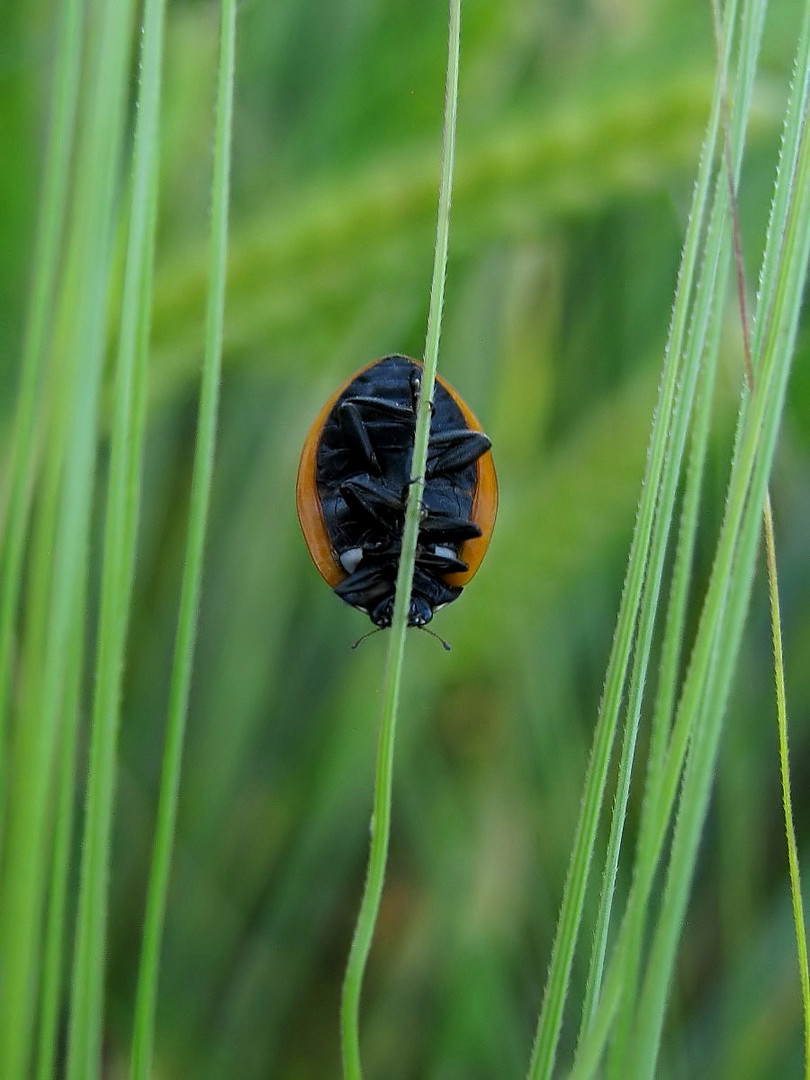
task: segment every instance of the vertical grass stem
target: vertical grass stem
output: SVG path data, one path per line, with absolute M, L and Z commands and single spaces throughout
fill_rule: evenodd
M 155 843 L 149 880 L 137 990 L 130 1077 L 145 1080 L 151 1075 L 161 942 L 165 918 L 180 781 L 183 748 L 201 589 L 204 546 L 213 469 L 221 367 L 225 297 L 230 164 L 235 65 L 236 0 L 222 0 L 221 27 L 213 162 L 210 273 L 198 426 L 193 469 L 190 514 L 171 681 L 165 747 L 155 830 Z
M 341 1037 L 344 1077 L 348 1080 L 358 1080 L 362 1074 L 359 1038 L 359 1017 L 362 983 L 383 891 L 390 828 L 394 747 L 406 631 L 428 447 L 431 408 L 436 372 L 447 261 L 457 105 L 460 32 L 460 0 L 450 0 L 447 74 L 445 92 L 442 158 L 434 264 L 429 306 L 422 387 L 418 407 L 411 472 L 415 482 L 410 486 L 396 587 L 396 597 L 383 685 L 383 705 L 377 759 L 368 871 L 343 985 L 341 1016 Z

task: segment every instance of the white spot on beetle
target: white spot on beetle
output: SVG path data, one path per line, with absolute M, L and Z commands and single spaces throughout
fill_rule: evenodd
M 348 574 L 352 574 L 356 569 L 363 557 L 363 549 L 358 547 L 349 549 L 340 554 L 340 562 L 342 567 Z
M 456 552 L 448 547 L 439 545 L 436 545 L 434 550 L 437 556 L 453 559 L 457 558 Z

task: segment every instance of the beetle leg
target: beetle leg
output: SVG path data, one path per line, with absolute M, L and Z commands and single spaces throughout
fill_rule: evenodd
M 342 431 L 349 445 L 360 453 L 369 472 L 379 476 L 382 472 L 359 408 L 355 401 L 349 400 L 341 404 L 339 410 L 339 418 Z
M 468 564 L 463 561 L 448 554 L 447 555 L 426 551 L 417 554 L 417 565 L 426 571 L 442 575 L 463 572 L 469 569 Z
M 369 478 L 356 477 L 346 481 L 340 485 L 340 492 L 349 506 L 364 513 L 386 528 L 390 528 L 390 518 L 392 514 L 400 514 L 404 511 L 402 501 L 382 484 Z
M 427 475 L 432 476 L 437 474 L 458 471 L 473 463 L 491 447 L 491 441 L 481 432 L 465 430 L 458 430 L 431 436 L 428 453 Z
M 424 597 L 430 604 L 433 609 L 440 607 L 456 599 L 462 593 L 462 587 L 452 586 L 441 580 L 423 572 L 416 566 L 414 573 L 412 594 Z
M 366 610 L 377 603 L 391 593 L 393 589 L 393 582 L 389 580 L 381 573 L 380 568 L 376 567 L 361 567 L 334 588 L 334 592 L 342 599 L 351 605 Z
M 462 518 L 428 512 L 420 524 L 420 537 L 430 542 L 435 542 L 439 540 L 455 541 L 459 542 L 464 540 L 476 538 L 481 535 L 481 529 L 472 522 Z

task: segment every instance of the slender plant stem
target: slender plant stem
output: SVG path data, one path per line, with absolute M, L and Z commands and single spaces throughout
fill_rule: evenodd
M 666 770 L 667 775 L 674 774 L 674 786 L 667 800 L 656 793 L 664 778 L 661 765 L 654 766 L 649 776 L 642 827 L 641 849 L 637 859 L 633 888 L 611 970 L 611 977 L 603 995 L 605 1008 L 600 1004 L 598 1022 L 591 1011 L 592 1031 L 587 1030 L 589 1047 L 584 1051 L 584 1039 L 578 1050 L 575 1073 L 588 1076 L 596 1064 L 599 1041 L 604 1039 L 618 1002 L 619 980 L 635 982 L 636 959 L 643 923 L 643 916 L 656 859 L 665 833 L 683 759 L 681 754 L 673 754 L 672 761 L 674 768 Z M 724 230 L 725 185 L 720 183 L 715 197 L 704 252 L 704 263 L 694 302 L 692 327 L 687 348 L 687 373 L 681 398 L 691 399 L 686 393 L 686 385 L 697 373 L 705 345 L 708 325 L 714 295 L 723 296 L 725 273 L 718 261 Z M 718 71 L 709 128 L 713 135 L 707 142 L 714 145 L 719 127 L 724 79 Z M 627 1023 L 632 1007 L 632 997 L 624 1005 L 621 1041 L 624 1047 L 628 1046 Z M 663 714 L 657 718 L 656 726 L 663 729 L 656 741 L 659 759 L 665 744 L 669 718 L 662 726 Z M 716 355 L 716 339 L 706 359 L 706 364 L 713 365 Z M 667 676 L 674 683 L 677 674 L 676 665 L 670 661 Z M 620 1052 L 617 1065 L 612 1065 L 615 1075 L 624 1075 Z M 747 100 L 749 80 L 742 78 L 743 100 Z M 702 166 L 711 164 L 713 154 L 705 155 L 705 145 Z M 733 5 L 725 12 L 729 26 L 733 20 Z M 680 450 L 676 455 L 668 454 L 668 460 L 680 460 Z M 661 698 L 668 714 L 672 708 Z M 676 414 L 681 411 L 684 400 L 680 400 Z M 747 109 L 740 109 L 740 118 L 745 117 Z M 654 839 L 649 827 L 655 822 Z M 704 402 L 701 414 L 706 419 Z M 726 50 L 730 44 L 730 36 L 726 41 Z M 661 494 L 662 503 L 669 501 Z
M 80 695 L 84 650 L 83 615 L 86 605 L 82 603 L 76 607 L 74 632 L 71 638 L 61 735 L 58 751 L 59 759 L 56 778 L 58 789 L 54 827 L 53 853 L 49 886 L 44 941 L 44 950 L 36 1067 L 36 1080 L 49 1080 L 56 1075 L 57 1040 L 65 963 L 66 914 L 68 909 L 68 886 L 73 835 L 75 791 L 76 749 Z M 81 584 L 82 595 L 86 595 L 87 580 Z
M 719 109 L 715 90 L 683 250 L 658 402 L 655 411 L 646 469 L 618 617 L 603 692 L 561 906 L 546 986 L 528 1070 L 529 1080 L 544 1080 L 553 1074 L 571 968 L 581 920 L 590 865 L 594 849 L 611 754 L 643 592 L 652 538 L 656 504 L 665 467 L 670 418 L 675 407 L 681 355 L 686 337 L 693 290 L 700 254 L 700 242 L 708 204 L 714 152 L 719 123 Z M 601 932 L 594 942 L 590 999 L 595 1000 L 595 991 L 601 982 L 603 942 Z M 593 1001 L 587 1000 L 580 1037 L 593 1020 Z M 608 910 L 604 904 L 602 921 L 606 935 Z
M 442 158 L 436 240 L 421 391 L 418 405 L 411 473 L 415 481 L 410 484 L 396 588 L 396 596 L 383 685 L 383 706 L 376 767 L 370 855 L 365 886 L 348 960 L 342 995 L 341 1032 L 344 1077 L 348 1080 L 358 1080 L 362 1074 L 359 1037 L 359 1015 L 362 984 L 383 892 L 390 829 L 394 747 L 404 650 L 428 447 L 432 397 L 435 383 L 447 262 L 457 106 L 460 29 L 460 0 L 450 0 L 448 59 L 445 96 Z
M 711 423 L 713 396 L 722 319 L 715 316 L 709 331 L 705 358 L 700 371 L 683 503 L 661 654 L 658 690 L 653 714 L 644 795 L 640 823 L 642 834 L 638 844 L 641 851 L 648 850 L 647 837 L 654 812 L 654 801 L 659 795 L 666 766 L 667 746 L 671 730 L 692 569 L 693 554 L 696 540 L 701 487 L 704 475 Z M 624 991 L 610 1046 L 610 1060 L 607 1073 L 609 1080 L 624 1078 L 634 1016 L 634 1007 L 645 925 L 644 915 L 634 897 L 627 910 L 637 912 L 635 919 L 629 920 L 630 929 L 626 956 L 621 965 L 624 978 Z M 723 271 L 714 295 L 724 296 L 726 275 Z
M 74 23 L 67 46 L 77 50 L 82 89 L 81 134 L 73 154 L 63 157 L 63 169 L 73 160 L 71 211 L 63 216 L 69 231 L 60 255 L 59 282 L 51 297 L 56 317 L 50 343 L 54 356 L 48 373 L 65 391 L 61 401 L 53 404 L 58 436 L 46 449 L 45 512 L 40 519 L 50 535 L 37 529 L 34 558 L 48 554 L 44 581 L 30 584 L 35 601 L 22 660 L 27 679 L 36 680 L 32 710 L 16 728 L 14 782 L 23 798 L 12 798 L 0 929 L 3 960 L 2 1031 L 0 1038 L 0 1074 L 7 1080 L 30 1075 L 31 1034 L 36 1014 L 34 1003 L 41 971 L 44 880 L 53 808 L 52 785 L 56 752 L 75 652 L 71 650 L 77 607 L 82 604 L 91 516 L 96 440 L 96 414 L 103 362 L 109 265 L 123 123 L 125 79 L 129 66 L 130 4 L 122 3 L 95 6 L 83 25 L 86 32 L 86 65 L 81 69 L 82 45 Z M 83 1034 L 100 1027 L 90 1015 L 90 994 L 85 994 Z M 92 1066 L 81 1073 L 85 1078 L 95 1074 Z
M 10 490 L 7 521 L 3 522 L 0 513 L 0 548 L 2 552 L 2 568 L 0 572 L 0 839 L 5 805 L 7 729 L 7 714 L 10 700 L 11 652 L 17 607 L 22 581 L 22 565 L 25 537 L 38 461 L 36 434 L 38 393 L 45 364 L 52 309 L 57 290 L 59 255 L 69 193 L 69 164 L 73 146 L 82 54 L 81 31 L 84 7 L 83 0 L 66 0 L 60 7 L 54 84 L 52 91 L 53 109 L 43 170 L 43 186 L 34 259 L 34 272 L 22 359 L 19 391 L 9 457 Z
M 214 458 L 224 319 L 231 139 L 235 66 L 236 0 L 222 0 L 221 27 L 213 164 L 210 275 L 199 417 L 192 482 L 190 516 L 171 683 L 163 767 L 155 831 L 155 844 L 149 881 L 137 993 L 130 1077 L 146 1080 L 151 1074 L 161 941 L 164 925 L 180 782 L 183 746 L 200 598 L 205 535 Z
M 702 707 L 702 721 L 693 740 L 683 787 L 681 810 L 673 841 L 670 870 L 641 999 L 636 1073 L 651 1075 L 656 1063 L 662 1027 L 662 1006 L 674 959 L 674 945 L 683 921 L 688 883 L 693 874 L 701 823 L 707 807 L 719 732 L 753 576 L 757 531 L 764 505 L 796 335 L 810 249 L 809 209 L 810 145 L 807 128 L 807 78 L 810 74 L 810 39 L 803 33 L 798 54 L 805 60 L 798 68 L 804 83 L 799 111 L 788 108 L 788 125 L 800 129 L 794 167 L 777 173 L 777 189 L 788 183 L 790 192 L 784 234 L 769 232 L 763 264 L 771 261 L 773 245 L 778 245 L 778 267 L 767 292 L 760 294 L 757 321 L 764 328 L 756 371 L 756 384 L 733 466 L 723 534 L 738 537 L 737 557 L 721 539 L 706 603 L 707 608 L 717 580 L 717 597 L 730 611 L 718 637 L 729 651 L 721 665 L 708 665 L 710 673 Z M 702 618 L 693 656 L 716 647 L 707 637 L 704 642 Z M 722 557 L 729 564 L 726 573 L 717 575 Z M 784 139 L 780 167 L 792 140 Z
M 142 440 L 136 422 L 137 387 L 141 384 L 147 356 L 142 337 L 145 268 L 152 258 L 154 221 L 152 213 L 158 146 L 159 61 L 155 59 L 153 20 L 147 9 L 143 34 L 132 171 L 132 184 L 115 385 L 111 455 L 107 497 L 99 625 L 81 887 L 74 978 L 74 1020 L 71 1040 L 70 1075 L 77 1080 L 97 1067 L 100 1051 L 109 865 L 115 798 L 116 758 L 140 490 Z
M 781 788 L 790 882 L 803 1010 L 804 1035 L 805 1076 L 810 1078 L 810 975 L 797 845 L 793 815 L 789 763 L 785 678 L 773 513 L 770 492 L 766 490 L 763 514 L 767 575 L 768 579 L 774 661 L 774 677 L 777 715 Z M 732 216 L 733 248 L 739 309 L 742 332 L 746 379 L 749 391 L 753 394 L 755 382 L 750 327 L 746 296 L 746 278 L 743 260 L 737 194 L 731 162 L 731 144 L 728 96 L 724 85 L 723 100 L 724 155 Z M 712 7 L 715 36 L 718 55 L 722 58 L 722 31 L 717 0 L 713 0 Z M 721 70 L 725 79 L 725 69 L 721 60 Z
M 792 807 L 787 724 L 787 714 L 777 569 L 771 501 L 768 492 L 765 507 L 765 539 L 770 599 L 774 662 L 774 674 L 777 709 L 781 786 L 793 909 L 803 1007 L 804 1031 L 805 1076 L 810 1077 L 810 974 L 808 970 L 808 955 L 797 846 Z

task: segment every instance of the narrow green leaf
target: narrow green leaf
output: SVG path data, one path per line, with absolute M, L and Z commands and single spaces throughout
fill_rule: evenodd
M 161 946 L 166 910 L 181 772 L 183 747 L 200 601 L 204 550 L 215 449 L 223 338 L 236 33 L 236 0 L 222 0 L 220 42 L 213 162 L 210 272 L 204 355 L 185 562 L 181 589 L 159 801 L 155 829 L 155 842 L 149 880 L 136 1001 L 130 1076 L 146 1080 L 151 1074 Z M 154 20 L 162 19 L 162 3 L 156 0 L 152 13 Z
M 673 499 L 679 458 L 668 454 L 671 419 L 676 400 L 681 354 L 687 329 L 704 221 L 707 216 L 712 165 L 719 129 L 720 108 L 718 79 L 689 217 L 661 383 L 650 440 L 646 470 L 617 623 L 584 790 L 583 802 L 575 835 L 548 977 L 528 1074 L 531 1080 L 548 1077 L 553 1073 L 570 973 L 577 941 L 588 878 L 633 639 L 643 596 L 657 503 L 665 467 L 670 478 L 668 489 Z M 653 587 L 646 592 L 646 647 L 638 656 L 621 768 L 622 783 L 617 822 L 623 818 L 629 782 L 629 769 L 644 684 L 644 671 L 654 606 L 672 503 L 658 519 Z M 621 832 L 619 824 L 612 831 L 583 1014 L 583 1031 L 593 1020 L 607 939 Z M 681 440 L 688 412 L 689 396 L 681 395 L 679 428 Z
M 87 58 L 80 111 L 81 136 L 76 146 L 69 234 L 62 258 L 51 372 L 62 394 L 51 398 L 55 423 L 50 440 L 35 558 L 43 560 L 43 579 L 30 583 L 34 603 L 23 649 L 25 715 L 15 729 L 13 779 L 0 924 L 4 970 L 1 1010 L 4 1020 L 0 1034 L 0 1075 L 11 1080 L 30 1075 L 34 1008 L 41 973 L 44 884 L 49 845 L 52 785 L 56 750 L 75 653 L 70 648 L 77 608 L 81 608 L 86 566 L 96 444 L 96 416 L 105 340 L 105 310 L 124 109 L 130 29 L 127 3 L 92 8 L 87 17 Z
M 69 192 L 71 155 L 75 136 L 75 123 L 82 58 L 81 27 L 85 0 L 67 0 L 60 7 L 53 95 L 53 110 L 44 162 L 40 217 L 34 251 L 31 300 L 28 312 L 14 429 L 9 454 L 10 495 L 7 518 L 0 532 L 2 567 L 0 571 L 0 847 L 2 840 L 6 780 L 7 722 L 11 692 L 11 654 L 22 581 L 24 542 L 39 456 L 36 437 L 37 409 L 46 410 L 40 391 L 58 282 L 58 263 Z
M 795 169 L 777 172 L 777 185 L 787 183 L 790 190 L 783 237 L 769 231 L 768 246 L 778 244 L 779 255 L 769 288 L 761 293 L 756 321 L 765 327 L 759 361 L 754 353 L 756 382 L 744 422 L 730 483 L 726 517 L 680 709 L 695 716 L 695 729 L 685 776 L 665 892 L 640 1000 L 639 1033 L 635 1058 L 635 1075 L 653 1075 L 659 1047 L 665 1002 L 709 796 L 724 712 L 750 595 L 760 523 L 793 351 L 810 249 L 810 141 L 807 134 L 807 87 L 810 74 L 810 43 L 805 22 L 799 48 L 800 109 L 788 109 L 788 128 L 798 124 L 799 139 L 786 138 L 783 147 L 797 145 Z M 766 248 L 765 261 L 773 257 Z

